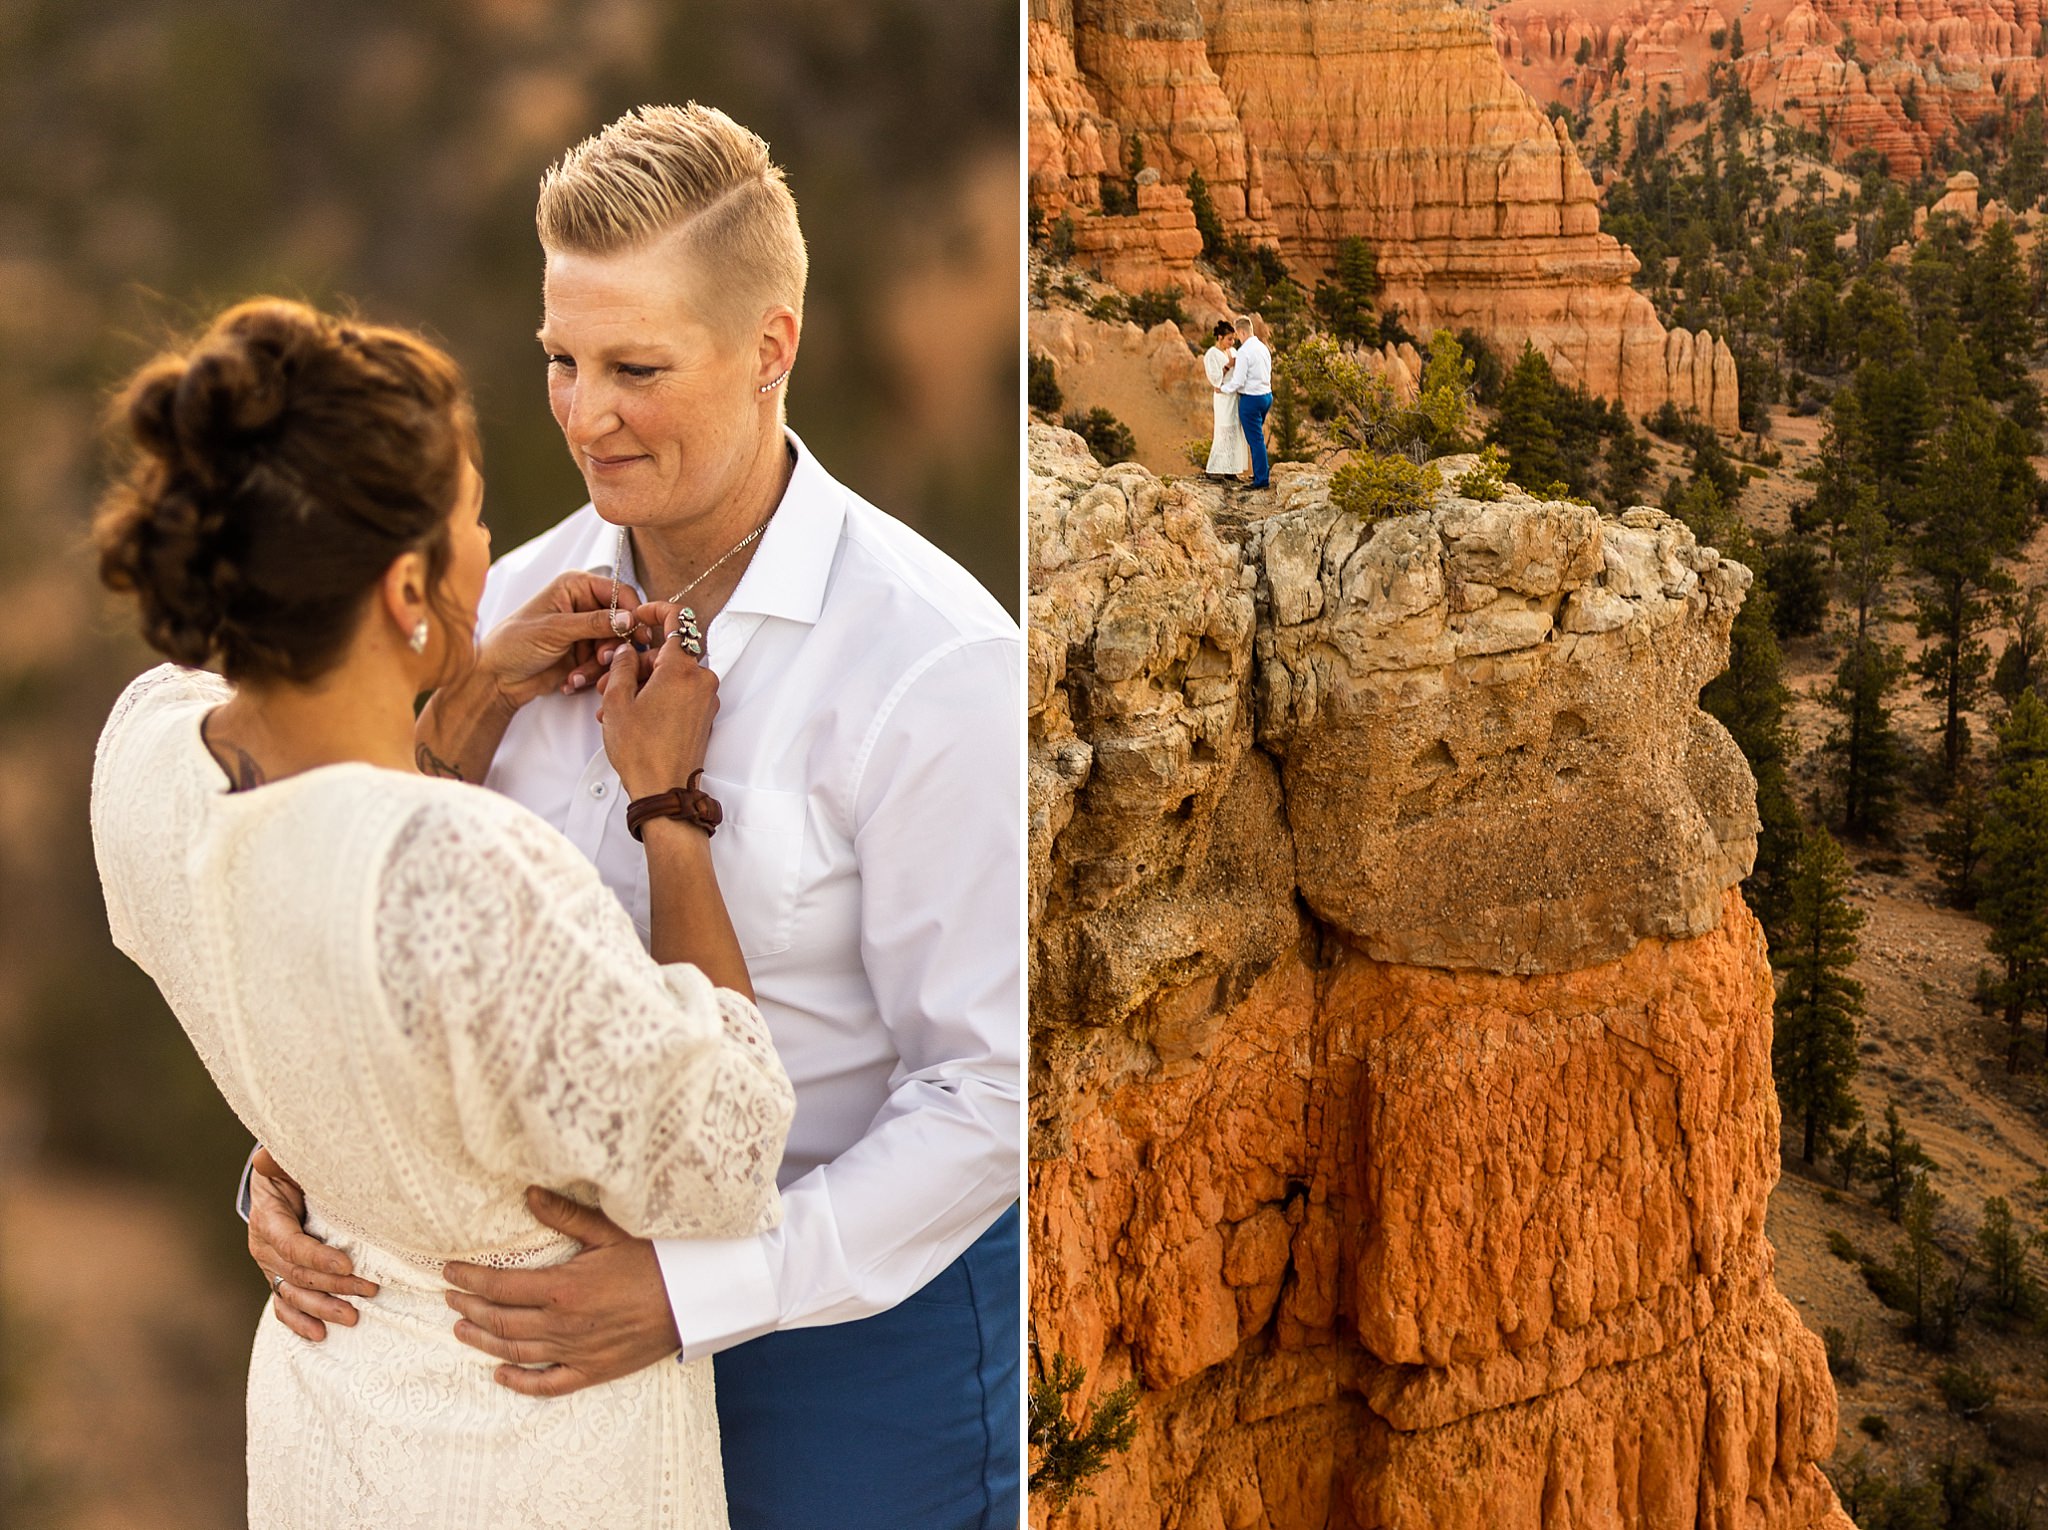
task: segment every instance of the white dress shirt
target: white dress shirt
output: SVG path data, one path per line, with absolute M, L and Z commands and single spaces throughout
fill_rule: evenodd
M 1234 367 L 1222 385 L 1222 392 L 1255 396 L 1271 394 L 1272 361 L 1269 348 L 1254 335 L 1245 339 L 1238 348 Z
M 705 631 L 706 661 L 720 675 L 720 703 L 701 784 L 724 808 L 711 853 L 763 1014 L 796 1089 L 796 1113 L 779 1179 L 786 1215 L 779 1229 L 747 1239 L 655 1243 L 686 1359 L 696 1359 L 773 1330 L 859 1319 L 898 1304 L 960 1255 L 1019 1195 L 1021 1167 L 1021 641 L 1017 625 L 970 575 L 920 537 L 834 481 L 793 434 L 794 475 L 733 596 Z M 591 860 L 647 938 L 650 891 L 644 849 L 626 831 L 624 793 L 603 749 L 594 693 L 547 696 L 522 708 L 508 728 L 486 782 L 554 824 Z M 570 569 L 611 573 L 617 532 L 589 506 L 494 563 L 480 604 L 483 631 Z M 629 549 L 620 576 L 651 600 L 668 594 L 640 586 Z

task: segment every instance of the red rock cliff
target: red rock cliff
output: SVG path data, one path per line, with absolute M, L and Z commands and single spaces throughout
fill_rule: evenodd
M 1607 519 L 1580 505 L 1457 500 L 1368 529 L 1328 508 L 1326 483 L 1308 468 L 1276 467 L 1278 512 L 1249 520 L 1214 487 L 1096 465 L 1071 435 L 1035 426 L 1031 438 L 1032 1330 L 1041 1357 L 1062 1351 L 1089 1366 L 1091 1393 L 1133 1376 L 1142 1384 L 1139 1439 L 1062 1515 L 1035 1508 L 1036 1525 L 1381 1530 L 1847 1527 L 1816 1464 L 1835 1437 L 1835 1400 L 1821 1347 L 1774 1288 L 1763 1214 L 1777 1171 L 1778 1110 L 1770 1072 L 1770 977 L 1760 931 L 1734 887 L 1754 856 L 1754 786 L 1736 747 L 1695 698 L 1719 667 L 1749 575 L 1653 509 Z
M 1048 217 L 1073 209 L 1082 253 L 1122 286 L 1193 285 L 1192 214 L 1179 187 L 1200 169 L 1227 228 L 1276 245 L 1312 285 L 1344 237 L 1364 236 L 1377 250 L 1387 301 L 1401 305 L 1412 330 L 1473 328 L 1511 352 L 1532 339 L 1561 374 L 1644 415 L 1670 400 L 1725 429 L 1735 429 L 1737 394 L 1733 357 L 1713 336 L 1664 331 L 1648 299 L 1630 287 L 1636 257 L 1599 228 L 1595 190 L 1572 145 L 1503 68 L 1485 17 L 1441 0 L 1031 0 L 1028 81 L 1031 195 Z M 1133 134 L 1162 180 L 1151 206 L 1128 218 L 1098 217 L 1100 176 L 1124 166 Z
M 2042 0 L 1723 0 L 1713 5 L 1691 0 L 1508 0 L 1493 10 L 1501 54 L 1512 74 L 1540 100 L 1592 105 L 1618 99 L 1634 111 L 1668 89 L 1675 106 L 1705 99 L 1711 64 L 1729 61 L 1758 107 L 1816 131 L 1825 123 L 1838 159 L 1870 146 L 1884 155 L 1893 174 L 1910 179 L 1928 167 L 1932 145 L 2010 104 L 2036 100 L 2044 89 Z M 1742 24 L 1742 58 L 1732 59 L 1732 23 Z M 1626 62 L 1619 74 L 1611 66 L 1618 49 Z

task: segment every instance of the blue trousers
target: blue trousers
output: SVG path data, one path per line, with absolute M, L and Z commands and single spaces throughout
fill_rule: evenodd
M 898 1307 L 860 1321 L 773 1333 L 719 1354 L 713 1359 L 731 1530 L 1013 1530 L 1022 1520 L 1020 1481 L 1020 1216 L 1014 1204 L 966 1253 Z
M 1272 394 L 1259 395 L 1239 394 L 1238 399 L 1239 420 L 1250 452 L 1252 475 L 1250 487 L 1263 487 L 1268 483 L 1269 467 L 1264 434 L 1264 422 L 1272 403 Z

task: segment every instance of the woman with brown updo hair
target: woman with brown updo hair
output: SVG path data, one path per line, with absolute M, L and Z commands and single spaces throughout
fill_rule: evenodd
M 138 599 L 144 637 L 170 659 L 126 688 L 100 737 L 91 795 L 94 842 L 114 941 L 155 979 L 231 1107 L 305 1193 L 310 1226 L 352 1260 L 362 1307 L 318 1345 L 260 1322 L 247 1392 L 251 1527 L 723 1526 L 726 1522 L 709 1362 L 654 1366 L 550 1403 L 509 1392 L 446 1324 L 444 1261 L 524 1268 L 561 1262 L 577 1245 L 529 1215 L 526 1186 L 552 1186 L 646 1237 L 745 1237 L 779 1219 L 775 1176 L 793 1099 L 752 997 L 707 851 L 717 814 L 707 800 L 645 824 L 655 923 L 652 957 L 587 858 L 526 808 L 473 784 L 490 760 L 441 761 L 416 741 L 417 699 L 500 717 L 486 751 L 521 704 L 601 663 L 606 751 L 682 788 L 702 764 L 717 684 L 665 631 L 651 664 L 569 576 L 474 647 L 476 613 L 489 555 L 472 408 L 456 365 L 416 336 L 269 299 L 230 308 L 195 341 L 142 367 L 121 395 L 115 418 L 133 457 L 94 526 L 104 581 Z

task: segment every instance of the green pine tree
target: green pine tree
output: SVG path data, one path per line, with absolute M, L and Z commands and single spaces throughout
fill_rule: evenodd
M 1830 776 L 1841 805 L 1841 821 L 1844 832 L 1864 838 L 1884 833 L 1892 825 L 1903 783 L 1905 755 L 1887 698 L 1905 672 L 1901 651 L 1871 635 L 1852 639 L 1822 700 L 1841 719 L 1827 737 L 1822 749 L 1832 762 Z
M 1202 257 L 1212 260 L 1224 250 L 1226 241 L 1220 217 L 1215 207 L 1204 178 L 1198 169 L 1190 169 L 1187 191 L 1196 225 L 1202 239 Z
M 1838 1136 L 1831 1152 L 1832 1161 L 1844 1192 L 1853 1190 L 1856 1181 L 1870 1170 L 1873 1155 L 1867 1125 L 1859 1119 L 1853 1131 Z
M 2001 219 L 1993 223 L 1967 260 L 1960 317 L 1983 360 L 1979 384 L 1993 398 L 2010 399 L 2026 379 L 2027 364 L 2038 339 L 2031 309 L 2028 280 L 2010 221 Z
M 1641 491 L 1652 464 L 1648 443 L 1632 425 L 1627 425 L 1611 439 L 1606 450 L 1606 470 L 1604 489 L 1610 507 L 1617 511 L 1640 503 Z
M 1977 843 L 1980 851 L 1978 913 L 1991 927 L 1987 948 L 2003 962 L 2003 975 L 1994 987 L 2008 1028 L 2007 1070 L 2017 1071 L 2026 1016 L 2037 1009 L 2048 1019 L 2048 707 L 2031 691 L 2021 693 L 2000 733 L 1999 759 Z
M 1915 1172 L 1901 1200 L 1899 1221 L 1906 1236 L 1894 1249 L 1890 1267 L 1892 1282 L 1908 1318 L 1907 1335 L 1929 1348 L 1946 1349 L 1952 1341 L 1956 1283 L 1937 1238 L 1936 1219 L 1944 1197 L 1933 1189 L 1927 1172 Z
M 2034 1240 L 2028 1229 L 2016 1222 L 2007 1199 L 1994 1196 L 1986 1199 L 1977 1238 L 1979 1264 L 1984 1274 L 1986 1298 L 1994 1310 L 2013 1316 L 2030 1316 L 2036 1304 L 2038 1287 L 2027 1266 L 2026 1252 Z
M 1137 1382 L 1126 1381 L 1088 1409 L 1078 1423 L 1069 1416 L 1068 1401 L 1084 1383 L 1086 1370 L 1063 1353 L 1056 1353 L 1043 1376 L 1029 1384 L 1027 1444 L 1035 1457 L 1028 1483 L 1030 1494 L 1041 1495 L 1055 1509 L 1064 1507 L 1090 1477 L 1105 1469 L 1109 1455 L 1127 1450 L 1134 1439 L 1139 1422 L 1136 1414 Z
M 1762 573 L 1758 571 L 1731 628 L 1729 666 L 1701 692 L 1701 707 L 1725 726 L 1748 762 L 1756 783 L 1760 827 L 1755 864 L 1742 887 L 1773 945 L 1783 937 L 1788 886 L 1801 835 L 1799 816 L 1792 794 L 1790 771 L 1793 739 L 1785 718 L 1790 695 L 1782 677 L 1783 659 L 1774 624 L 1775 597 Z M 1700 478 L 1680 496 L 1677 509 L 1702 538 L 1755 571 L 1763 566 L 1753 534 L 1720 501 L 1711 479 Z
M 1474 362 L 1466 357 L 1458 339 L 1447 330 L 1437 329 L 1431 337 L 1414 412 L 1431 456 L 1469 450 L 1468 430 L 1473 422 Z
M 1867 460 L 1877 484 L 1880 504 L 1897 525 L 1911 520 L 1911 494 L 1920 482 L 1926 438 L 1933 409 L 1927 378 L 1917 360 L 1907 359 L 1895 365 L 1868 359 L 1859 366 L 1850 390 L 1857 405 Z
M 1943 761 L 1946 777 L 1952 782 L 1968 749 L 1967 711 L 1976 703 L 1989 672 L 1989 652 L 1980 635 L 1991 611 L 1986 599 L 2011 587 L 1998 565 L 1998 560 L 2015 549 L 2025 527 L 2031 500 L 2023 481 L 2002 462 L 1995 415 L 1980 398 L 1960 398 L 1932 445 L 1925 482 L 1914 498 L 1918 530 L 1911 546 L 1912 563 L 1925 580 L 1915 593 L 1916 632 L 1931 641 L 1917 665 L 1929 695 L 1943 707 Z
M 1874 1178 L 1878 1186 L 1878 1204 L 1896 1224 L 1901 1219 L 1908 1195 L 1916 1177 L 1937 1167 L 1917 1139 L 1904 1128 L 1895 1101 L 1887 1101 L 1884 1130 L 1874 1144 Z
M 1865 457 L 1861 433 L 1861 417 L 1853 391 L 1843 390 L 1832 401 L 1817 463 L 1814 498 L 1795 512 L 1794 530 L 1818 529 L 1827 539 L 1831 566 L 1838 561 L 1843 533 L 1865 495 L 1875 504 L 1875 482 Z
M 1354 236 L 1341 240 L 1338 250 L 1334 281 L 1318 281 L 1312 304 L 1330 334 L 1342 342 L 1354 344 L 1375 344 L 1379 341 L 1381 325 L 1373 309 L 1381 287 L 1375 253 L 1365 239 Z
M 1773 1071 L 1788 1115 L 1801 1132 L 1801 1162 L 1812 1164 L 1816 1151 L 1857 1118 L 1861 1109 L 1848 1087 L 1858 1068 L 1857 1023 L 1862 1013 L 1863 989 L 1849 974 L 1864 916 L 1847 900 L 1848 862 L 1825 829 L 1814 829 L 1802 841 L 1789 885 L 1785 936 L 1774 952 L 1785 967 L 1774 1010 Z
M 2022 691 L 2039 689 L 2048 677 L 2048 623 L 2044 623 L 2044 604 L 2048 604 L 2048 589 L 2036 584 L 2023 591 L 2009 592 L 1997 605 L 2009 629 L 2009 638 L 1997 661 L 1990 681 L 1993 691 L 2010 707 Z
M 1937 827 L 1926 835 L 1926 847 L 1934 859 L 1937 876 L 1950 902 L 1959 909 L 1975 909 L 1980 895 L 1979 873 L 1984 797 L 1978 769 L 1966 762 L 1947 798 Z
M 2023 114 L 2011 141 L 2001 175 L 2003 199 L 2018 212 L 2025 213 L 2032 209 L 2048 186 L 2048 135 L 2044 135 L 2043 114 L 2039 104 L 2033 104 Z
M 1873 637 L 1872 622 L 1883 613 L 1886 592 L 1897 563 L 1896 539 L 1880 508 L 1874 483 L 1865 476 L 1854 483 L 1850 504 L 1833 548 L 1851 613 L 1850 635 L 1859 641 Z
M 1496 422 L 1488 437 L 1508 455 L 1511 480 L 1532 490 L 1567 477 L 1567 466 L 1560 450 L 1556 418 L 1560 393 L 1549 364 L 1532 343 L 1527 341 L 1502 387 Z

